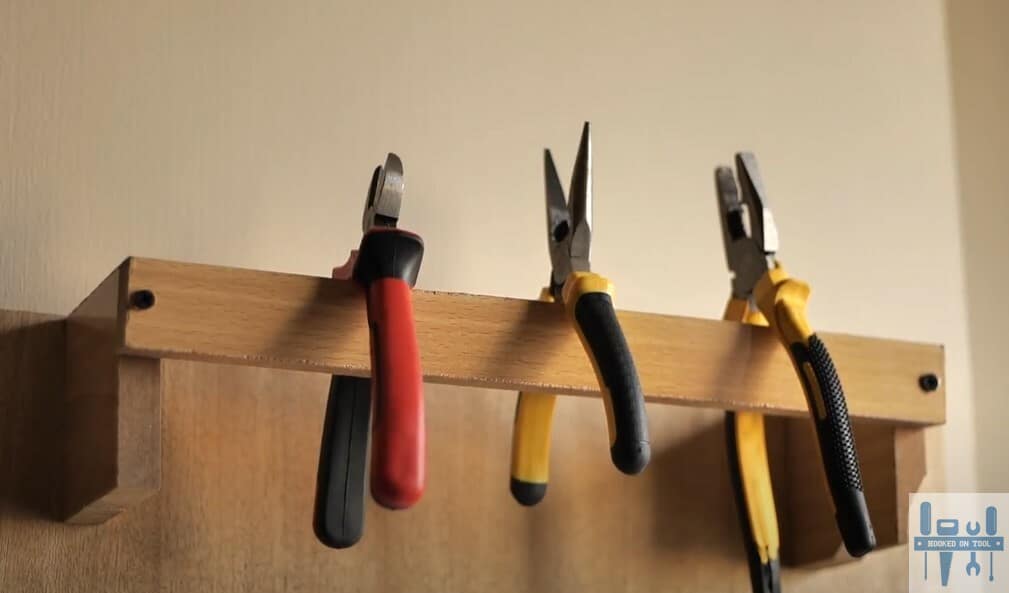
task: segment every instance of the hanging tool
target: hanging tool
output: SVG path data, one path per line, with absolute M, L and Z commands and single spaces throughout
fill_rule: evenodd
M 985 524 L 985 531 L 987 536 L 995 536 L 997 532 L 997 509 L 992 506 L 986 507 Z M 993 570 L 993 552 L 989 551 L 989 581 L 994 581 Z
M 970 550 L 970 559 L 965 568 L 967 576 L 978 576 L 981 571 L 981 566 L 976 557 L 977 552 L 974 550 Z
M 541 300 L 562 303 L 595 370 L 606 412 L 612 463 L 625 474 L 637 474 L 644 469 L 651 457 L 643 393 L 631 353 L 616 316 L 612 302 L 613 286 L 608 279 L 591 271 L 589 260 L 592 228 L 592 164 L 590 126 L 585 122 L 566 200 L 550 151 L 544 151 L 548 245 L 552 267 L 549 286 L 541 295 Z M 534 505 L 544 497 L 548 483 L 550 438 L 555 398 L 553 394 L 521 392 L 518 399 L 514 424 L 511 475 L 511 491 L 515 499 L 523 505 Z
M 936 523 L 936 532 L 938 536 L 949 537 L 957 536 L 959 533 L 959 521 L 956 519 L 939 519 Z M 948 586 L 953 556 L 953 551 L 940 551 L 940 573 L 941 585 L 944 587 Z
M 404 188 L 402 163 L 395 154 L 389 153 L 384 167 L 379 165 L 373 173 L 363 217 L 363 236 L 352 263 L 352 278 L 366 290 L 372 365 L 371 380 L 336 375 L 332 378 L 321 447 L 314 522 L 317 537 L 331 547 L 347 547 L 359 540 L 363 526 L 363 483 L 371 405 L 374 399 L 375 415 L 372 434 L 371 493 L 376 502 L 389 509 L 403 509 L 417 502 L 423 493 L 425 477 L 425 435 L 421 368 L 414 326 L 411 291 L 416 282 L 423 254 L 423 242 L 419 236 L 396 228 Z
M 858 459 L 844 395 L 834 366 L 825 346 L 809 326 L 805 313 L 809 286 L 790 277 L 777 261 L 778 236 L 754 156 L 749 153 L 740 153 L 735 156 L 736 174 L 729 167 L 718 167 L 715 176 L 727 262 L 732 276 L 732 297 L 727 308 L 737 318 L 759 311 L 788 352 L 806 396 L 818 438 L 819 450 L 835 509 L 835 518 L 846 549 L 853 556 L 861 556 L 874 549 L 876 542 L 864 496 Z M 764 573 L 774 573 L 771 547 L 776 535 L 775 516 L 763 432 L 763 418 L 757 414 L 739 413 L 728 419 L 731 467 L 738 468 L 743 487 L 737 490 L 737 500 L 743 499 L 747 520 L 742 524 L 755 531 L 746 544 L 766 551 L 757 555 L 762 561 L 759 566 L 751 565 L 755 590 L 771 590 Z M 751 322 L 760 321 L 753 315 Z
M 921 503 L 920 504 L 919 530 L 922 536 L 929 536 L 931 533 L 931 503 L 926 501 Z M 924 579 L 927 580 L 928 576 L 928 551 L 926 547 L 924 554 Z
M 940 578 L 942 587 L 947 587 L 949 582 L 949 578 L 952 564 L 953 552 L 949 551 L 939 551 L 940 561 Z
M 768 460 L 763 416 L 757 412 L 726 412 L 725 419 L 725 431 L 731 482 L 747 555 L 752 591 L 756 593 L 777 593 L 781 591 L 780 576 L 780 540 Z M 759 311 L 750 307 L 750 301 L 730 298 L 723 316 L 723 320 L 736 321 L 757 326 L 768 326 L 767 320 Z

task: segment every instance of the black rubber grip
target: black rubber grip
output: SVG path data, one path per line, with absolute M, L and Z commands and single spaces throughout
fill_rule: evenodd
M 423 256 L 424 247 L 423 240 L 417 235 L 407 231 L 391 227 L 377 227 L 364 234 L 359 247 L 358 255 L 353 274 L 355 279 L 366 287 L 374 280 L 385 278 L 398 278 L 404 280 L 412 287 L 416 284 Z
M 813 386 L 808 384 L 808 377 L 802 369 L 806 363 L 810 365 L 822 396 L 824 407 L 824 417 L 820 419 L 817 402 L 809 402 L 812 411 L 824 468 L 836 511 L 836 521 L 845 546 L 849 554 L 855 557 L 863 556 L 875 548 L 876 540 L 864 496 L 858 457 L 845 398 L 839 377 L 826 347 L 814 333 L 809 339 L 809 348 L 800 343 L 793 343 L 791 347 L 808 398 L 813 398 Z
M 541 502 L 546 493 L 548 484 L 544 483 L 528 482 L 512 477 L 510 481 L 510 490 L 515 500 L 524 506 L 534 506 Z
M 761 561 L 760 553 L 755 540 L 749 516 L 745 492 L 742 481 L 742 472 L 736 428 L 736 414 L 728 411 L 725 416 L 725 428 L 726 446 L 731 485 L 746 554 L 753 593 L 779 593 L 781 589 L 780 580 L 780 563 L 776 557 L 765 564 Z
M 615 466 L 624 473 L 632 475 L 639 473 L 647 466 L 651 455 L 644 398 L 636 368 L 628 345 L 615 313 L 610 295 L 601 291 L 581 295 L 575 303 L 574 312 L 575 319 L 590 350 L 601 378 L 609 392 L 615 432 L 615 439 L 611 447 L 611 457 Z
M 313 524 L 316 535 L 321 542 L 332 548 L 346 548 L 355 544 L 362 537 L 364 518 L 364 486 L 371 404 L 370 381 L 365 378 L 333 376 L 331 380 L 320 451 Z

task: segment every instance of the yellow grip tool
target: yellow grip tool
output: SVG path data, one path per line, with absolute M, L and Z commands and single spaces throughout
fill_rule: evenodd
M 619 470 L 627 474 L 639 474 L 650 460 L 650 449 L 643 393 L 630 350 L 619 324 L 612 302 L 613 285 L 606 277 L 590 272 L 573 272 L 565 283 L 562 293 L 566 310 L 592 363 L 600 388 L 606 413 L 612 461 Z M 549 475 L 550 436 L 556 395 L 521 391 L 517 404 L 514 427 L 511 467 L 511 491 L 517 501 L 525 505 L 535 505 L 545 496 Z M 550 302 L 554 300 L 548 288 L 540 294 L 540 300 Z
M 519 392 L 514 420 L 511 459 L 511 478 L 510 487 L 514 498 L 523 505 L 532 506 L 541 501 L 545 495 L 549 477 L 549 462 L 553 416 L 557 395 L 532 392 Z M 540 301 L 555 302 L 550 289 L 544 288 L 540 296 Z
M 837 524 L 847 551 L 854 557 L 862 556 L 875 548 L 876 540 L 864 495 L 859 464 L 844 393 L 836 369 L 825 345 L 811 329 L 806 318 L 806 305 L 810 290 L 807 284 L 790 277 L 780 265 L 768 269 L 752 289 L 755 302 L 788 352 L 801 384 L 813 417 L 822 461 L 835 509 Z
M 766 445 L 764 416 L 754 412 L 727 412 L 725 418 L 725 429 L 730 476 L 746 549 L 752 587 L 754 593 L 778 593 L 780 589 L 779 533 Z M 752 310 L 746 300 L 732 298 L 728 303 L 723 319 L 729 321 L 738 321 L 755 326 L 767 326 L 768 322 L 759 311 Z
M 636 368 L 613 306 L 613 285 L 608 279 L 591 271 L 592 205 L 591 141 L 590 128 L 587 121 L 583 128 L 570 186 L 570 196 L 566 197 L 549 150 L 544 150 L 544 172 L 546 199 L 547 238 L 551 263 L 550 284 L 541 295 L 541 300 L 552 302 L 561 301 L 590 359 L 598 381 L 606 412 L 612 462 L 619 470 L 627 474 L 639 474 L 649 462 L 650 454 L 644 398 Z M 520 393 L 516 409 L 511 466 L 511 491 L 519 503 L 533 506 L 545 496 L 549 470 L 550 435 L 555 399 L 554 394 Z

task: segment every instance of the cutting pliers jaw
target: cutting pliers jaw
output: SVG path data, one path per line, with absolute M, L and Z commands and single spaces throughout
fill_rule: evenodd
M 778 246 L 778 234 L 771 210 L 767 205 L 760 173 L 752 153 L 742 152 L 735 155 L 736 175 L 730 167 L 717 167 L 715 176 L 722 233 L 728 267 L 733 275 L 732 286 L 733 298 L 749 299 L 757 283 L 764 274 L 776 265 L 774 259 Z
M 362 230 L 366 233 L 375 226 L 396 227 L 398 220 L 404 189 L 403 165 L 399 157 L 393 153 L 388 153 L 384 167 L 380 165 L 374 170 L 369 189 L 364 211 L 362 223 Z

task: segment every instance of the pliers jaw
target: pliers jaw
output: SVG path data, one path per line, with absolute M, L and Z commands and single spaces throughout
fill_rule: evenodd
M 395 153 L 389 153 L 384 166 L 378 166 L 373 173 L 365 206 L 362 224 L 362 230 L 366 233 L 374 227 L 396 227 L 398 220 L 404 190 L 403 167 L 400 159 Z
M 736 173 L 729 167 L 717 167 L 715 177 L 723 238 L 728 268 L 733 275 L 732 284 L 733 298 L 749 299 L 757 282 L 767 270 L 775 266 L 775 254 L 778 248 L 778 235 L 772 212 L 767 205 L 762 180 L 753 153 L 743 152 L 735 155 Z
M 571 273 L 578 271 L 587 272 L 591 270 L 590 262 L 592 215 L 592 160 L 590 124 L 585 122 L 572 175 L 569 194 L 566 199 L 550 150 L 544 150 L 544 170 L 546 198 L 548 244 L 552 268 L 550 286 L 555 299 L 561 300 L 561 289 Z

